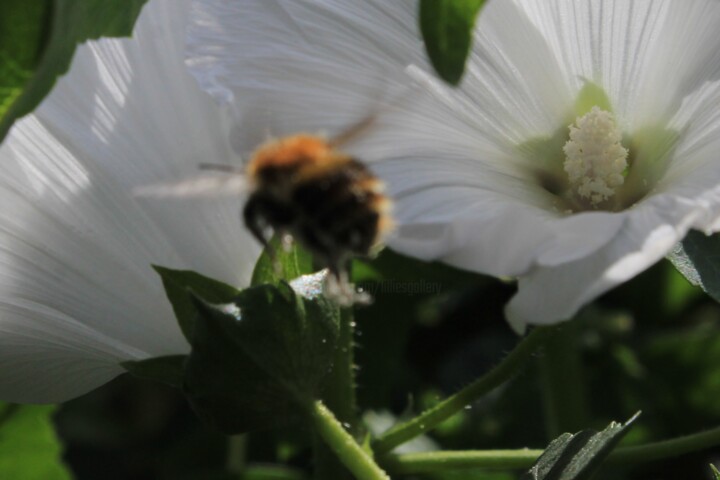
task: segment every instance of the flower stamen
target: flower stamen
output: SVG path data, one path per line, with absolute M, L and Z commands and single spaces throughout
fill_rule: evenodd
M 589 200 L 590 204 L 595 207 L 616 193 L 616 189 L 624 183 L 624 177 L 623 173 L 627 167 L 628 150 L 621 145 L 622 133 L 616 125 L 613 114 L 596 106 L 586 114 L 576 119 L 575 124 L 569 126 L 569 139 L 563 148 L 566 158 L 564 165 L 564 169 L 574 190 L 581 198 Z

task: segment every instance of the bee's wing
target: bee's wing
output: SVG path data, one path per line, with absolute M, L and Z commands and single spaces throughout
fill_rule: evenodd
M 209 174 L 207 175 L 200 175 L 176 182 L 153 184 L 138 187 L 132 190 L 133 196 L 137 197 L 152 198 L 172 198 L 191 197 L 195 198 L 212 197 L 237 196 L 248 192 L 249 186 L 246 176 L 235 174 L 215 175 Z

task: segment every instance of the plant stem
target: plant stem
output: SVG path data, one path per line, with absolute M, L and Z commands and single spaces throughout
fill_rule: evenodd
M 388 475 L 379 467 L 368 453 L 361 447 L 327 407 L 320 401 L 315 401 L 310 408 L 316 430 L 330 448 L 337 456 L 345 467 L 359 480 L 389 480 Z
M 608 461 L 617 464 L 640 463 L 679 456 L 688 453 L 720 445 L 720 426 L 712 429 L 671 439 L 641 445 L 619 448 L 610 454 Z
M 428 452 L 385 456 L 383 463 L 392 474 L 418 474 L 469 468 L 504 469 L 529 469 L 543 450 L 518 449 L 520 450 L 456 451 Z M 643 445 L 618 448 L 609 455 L 607 462 L 618 465 L 647 462 L 670 458 L 720 445 L 720 427 L 706 431 Z
M 246 456 L 247 436 L 243 434 L 229 436 L 227 440 L 226 468 L 229 473 L 238 474 L 244 473 L 246 465 Z
M 354 435 L 358 427 L 358 421 L 355 393 L 354 337 L 354 325 L 353 312 L 351 308 L 343 308 L 341 312 L 339 337 L 333 363 L 333 368 L 328 377 L 327 383 L 328 387 L 323 396 L 323 400 L 334 413 L 337 419 L 344 424 Z
M 358 430 L 358 421 L 355 395 L 354 336 L 354 322 L 352 309 L 347 308 L 340 311 L 340 330 L 333 361 L 332 371 L 328 375 L 326 382 L 327 387 L 323 394 L 323 401 L 334 413 L 336 417 L 345 427 L 351 435 L 356 435 Z M 342 480 L 349 477 L 349 473 L 321 438 L 316 438 L 314 447 L 315 465 L 315 480 Z
M 540 368 L 545 414 L 545 418 L 548 440 L 551 440 L 566 432 L 576 432 L 588 427 L 587 423 L 586 400 L 582 362 L 578 342 L 578 327 L 577 322 L 566 322 L 560 326 L 557 334 L 547 341 L 545 346 L 544 353 L 540 361 Z
M 529 468 L 543 451 L 523 449 L 521 450 L 455 451 L 422 452 L 398 455 L 388 455 L 383 460 L 383 464 L 391 473 L 404 475 L 429 473 L 459 469 L 473 468 L 478 469 L 484 468 L 505 470 L 524 469 Z
M 463 389 L 412 419 L 404 423 L 397 425 L 381 436 L 373 444 L 373 450 L 378 456 L 391 451 L 396 447 L 434 428 L 440 423 L 463 409 L 477 399 L 515 376 L 520 368 L 539 346 L 543 344 L 555 331 L 556 327 L 540 327 L 535 329 L 515 347 L 511 353 L 493 369 Z

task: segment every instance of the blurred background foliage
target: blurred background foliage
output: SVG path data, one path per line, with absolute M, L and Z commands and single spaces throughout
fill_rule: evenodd
M 369 429 L 377 433 L 397 419 L 423 409 L 472 381 L 497 363 L 518 341 L 503 319 L 502 308 L 516 288 L 512 284 L 434 264 L 425 264 L 387 251 L 371 262 L 355 262 L 354 280 L 376 298 L 372 306 L 356 308 L 357 378 L 359 402 Z M 584 387 L 592 420 L 588 427 L 602 429 L 612 420 L 625 420 L 638 410 L 644 412 L 622 444 L 627 445 L 690 433 L 720 424 L 720 307 L 699 289 L 692 286 L 665 260 L 636 278 L 609 293 L 584 310 L 577 318 L 585 379 Z M 76 479 L 199 479 L 203 478 L 300 479 L 312 466 L 310 433 L 299 429 L 251 433 L 239 442 L 246 465 L 253 466 L 244 476 L 229 477 L 222 473 L 227 460 L 227 438 L 201 425 L 177 390 L 126 375 L 89 394 L 58 407 L 51 419 L 63 444 L 62 458 Z M 545 432 L 538 363 L 535 358 L 519 377 L 488 395 L 408 447 L 415 449 L 456 449 L 543 448 L 549 440 Z M 720 448 L 617 471 L 607 467 L 596 478 L 631 479 L 711 479 L 708 463 L 720 460 Z M 30 411 L 18 419 L 13 431 L 24 430 L 48 438 L 50 407 L 18 407 Z M 0 450 L 0 478 L 22 478 L 3 474 L 8 454 L 16 460 L 28 450 L 46 450 L 49 463 L 62 447 L 45 448 L 41 443 L 16 442 Z M 516 479 L 517 472 L 481 472 L 460 471 L 421 477 L 442 480 Z M 63 479 L 62 472 L 36 478 Z M 8 434 L 4 422 L 0 442 Z M 287 465 L 283 469 L 269 466 L 278 463 Z

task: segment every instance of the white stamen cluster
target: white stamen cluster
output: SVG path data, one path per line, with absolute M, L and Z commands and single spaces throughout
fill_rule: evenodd
M 577 118 L 575 124 L 570 126 L 569 140 L 563 148 L 566 157 L 564 168 L 575 191 L 582 198 L 588 199 L 594 207 L 615 194 L 615 189 L 623 184 L 624 180 L 623 173 L 627 166 L 628 150 L 621 145 L 622 133 L 617 127 L 612 113 L 595 106 L 585 115 Z

